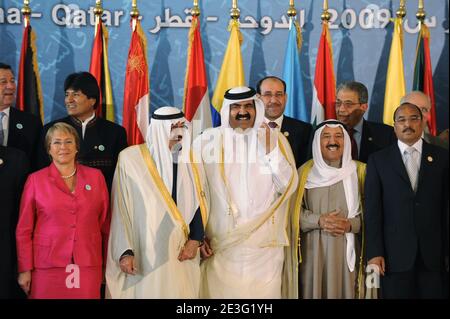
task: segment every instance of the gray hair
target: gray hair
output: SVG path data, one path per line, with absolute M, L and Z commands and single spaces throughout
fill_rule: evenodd
M 359 82 L 354 81 L 350 81 L 348 82 L 344 82 L 340 84 L 337 88 L 336 92 L 338 93 L 342 90 L 349 90 L 358 94 L 359 102 L 359 103 L 364 104 L 368 103 L 368 91 L 365 85 Z

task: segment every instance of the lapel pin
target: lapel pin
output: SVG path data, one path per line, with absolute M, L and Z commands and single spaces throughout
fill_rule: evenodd
M 3 159 L 0 158 L 0 165 L 3 165 L 4 162 Z
M 283 135 L 286 137 L 287 137 L 289 136 L 289 132 L 285 131 L 284 133 L 283 131 Z
M 91 190 L 91 186 L 88 184 L 86 184 L 85 189 L 89 191 Z
M 17 123 L 16 126 L 16 128 L 20 130 L 21 129 L 23 129 L 23 125 L 21 123 Z
M 94 146 L 94 149 L 98 149 L 98 146 Z
M 105 150 L 105 146 L 103 145 L 99 145 L 98 149 L 101 151 L 104 151 Z
M 433 162 L 433 157 L 432 156 L 428 156 L 427 158 L 428 162 L 431 162 L 429 163 Z
M 369 141 L 373 141 L 373 138 L 371 137 L 368 138 Z

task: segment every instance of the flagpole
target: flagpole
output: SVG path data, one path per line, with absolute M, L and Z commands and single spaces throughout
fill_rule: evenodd
M 132 19 L 132 30 L 134 31 L 136 27 L 136 23 L 139 16 L 139 11 L 137 7 L 137 0 L 132 0 L 132 8 L 130 14 L 130 15 Z
M 24 0 L 22 9 L 21 10 L 22 14 L 24 18 L 24 27 L 27 27 L 29 22 L 29 18 L 31 14 L 32 11 L 29 5 L 29 0 Z
M 406 9 L 405 0 L 400 0 L 400 6 L 398 10 L 397 9 L 396 14 L 397 18 L 401 18 L 403 19 L 406 15 Z
M 423 23 L 425 19 L 426 15 L 426 13 L 424 9 L 424 0 L 419 0 L 418 10 L 416 14 L 416 17 L 419 21 L 419 23 Z
M 96 25 L 100 22 L 101 17 L 103 13 L 103 10 L 101 0 L 96 0 L 96 5 L 93 12 L 94 12 L 95 17 Z M 95 37 L 97 33 L 97 27 L 96 26 L 94 35 Z
M 294 0 L 290 0 L 289 7 L 288 12 L 287 10 L 287 15 L 292 18 L 294 18 L 297 14 L 297 9 L 296 11 Z
M 323 5 L 323 11 L 321 15 L 321 20 L 324 22 L 328 23 L 330 21 L 331 17 L 331 15 L 328 10 L 328 0 L 324 0 Z
M 191 14 L 193 17 L 197 17 L 200 16 L 200 9 L 198 4 L 198 0 L 194 0 L 193 2 L 193 6 L 191 10 Z
M 232 8 L 230 12 L 230 16 L 233 20 L 238 21 L 240 16 L 240 9 L 239 11 L 237 0 L 232 0 Z

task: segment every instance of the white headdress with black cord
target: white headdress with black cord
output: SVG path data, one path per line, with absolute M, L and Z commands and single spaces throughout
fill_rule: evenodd
M 183 113 L 179 108 L 168 106 L 157 108 L 153 114 L 150 123 L 146 140 L 147 145 L 161 177 L 169 193 L 172 193 L 173 175 L 173 164 L 175 155 L 178 163 L 177 186 L 177 205 L 185 220 L 189 224 L 196 210 L 192 208 L 199 205 L 196 197 L 194 188 L 191 168 L 189 163 L 190 141 L 191 134 L 190 132 L 191 126 L 185 118 Z M 182 147 L 178 155 L 174 153 L 169 149 L 169 142 L 172 125 L 180 121 L 184 123 L 184 132 L 181 144 Z

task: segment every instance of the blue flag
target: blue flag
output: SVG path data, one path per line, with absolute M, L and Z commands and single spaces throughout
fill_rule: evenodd
M 297 21 L 291 18 L 290 19 L 290 28 L 285 56 L 285 61 L 284 65 L 283 78 L 286 83 L 287 102 L 284 114 L 294 118 L 305 122 L 309 122 L 309 116 L 307 111 L 304 93 L 303 82 L 300 61 L 301 33 L 300 28 Z

